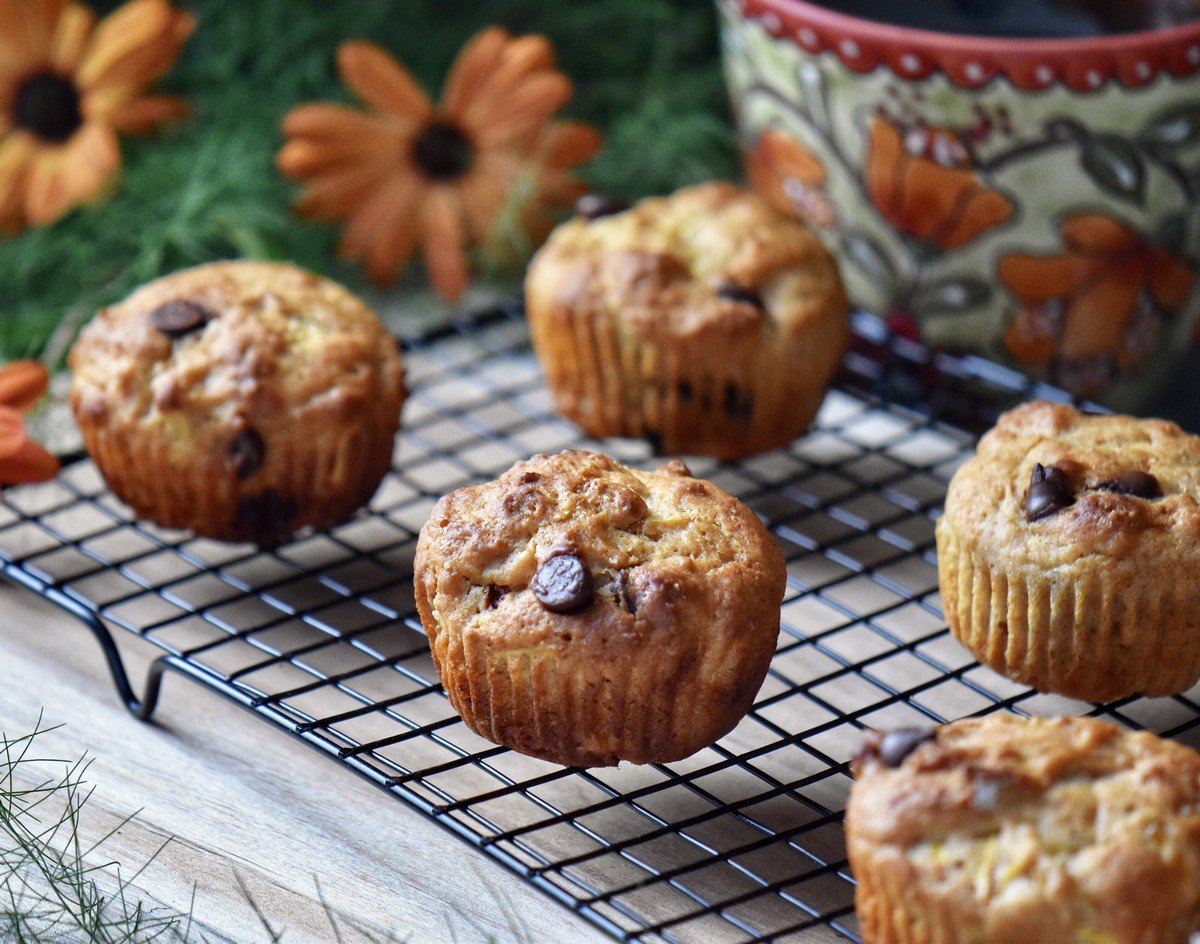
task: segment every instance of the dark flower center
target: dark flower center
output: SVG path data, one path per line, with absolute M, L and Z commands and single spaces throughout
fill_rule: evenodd
M 69 138 L 82 124 L 79 94 L 73 82 L 66 77 L 50 72 L 32 74 L 24 79 L 17 88 L 13 108 L 13 120 L 16 125 L 32 132 L 46 141 L 61 142 Z
M 413 145 L 413 158 L 420 169 L 429 177 L 435 180 L 449 180 L 459 177 L 470 168 L 472 157 L 472 149 L 470 141 L 456 126 L 443 121 L 434 121 L 418 136 Z

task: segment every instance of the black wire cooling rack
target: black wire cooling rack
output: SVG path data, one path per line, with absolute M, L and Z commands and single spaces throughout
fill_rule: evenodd
M 934 354 L 866 315 L 855 316 L 853 346 L 812 430 L 788 448 L 736 463 L 692 462 L 693 469 L 746 501 L 766 521 L 787 554 L 788 582 L 777 655 L 751 715 L 720 742 L 679 763 L 586 770 L 563 768 L 508 751 L 472 735 L 457 718 L 440 688 L 412 601 L 412 563 L 417 534 L 437 496 L 455 487 L 493 476 L 529 454 L 592 445 L 628 462 L 650 462 L 647 445 L 626 439 L 592 444 L 553 412 L 517 309 L 497 309 L 407 341 L 406 365 L 412 389 L 393 469 L 366 511 L 346 523 L 269 551 L 215 542 L 133 521 L 86 459 L 70 463 L 55 482 L 7 490 L 0 504 L 0 564 L 5 574 L 81 618 L 98 638 L 122 698 L 143 719 L 153 712 L 164 672 L 177 672 L 209 687 L 379 785 L 622 941 L 650 942 L 837 941 L 859 939 L 840 821 L 850 782 L 846 767 L 864 728 L 921 725 L 989 711 L 1104 713 L 1128 725 L 1177 736 L 1200 724 L 1200 705 L 1189 695 L 1095 707 L 1032 692 L 978 666 L 948 634 L 939 607 L 932 529 L 949 476 L 999 411 L 1028 396 L 1067 397 L 981 359 Z M 113 630 L 134 633 L 162 649 L 139 698 L 123 667 Z

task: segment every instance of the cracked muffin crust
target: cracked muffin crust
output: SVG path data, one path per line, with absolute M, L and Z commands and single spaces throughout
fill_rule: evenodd
M 942 725 L 899 752 L 888 752 L 887 740 L 903 732 L 871 733 L 854 766 L 855 781 L 847 808 L 846 833 L 851 866 L 857 881 L 856 904 L 865 944 L 1188 944 L 1189 935 L 1200 929 L 1200 754 L 1148 733 L 1134 733 L 1093 718 L 1024 719 L 1003 714 Z
M 603 214 L 576 219 L 557 228 L 532 262 L 526 282 L 526 302 L 535 348 L 560 411 L 594 437 L 618 435 L 649 438 L 656 452 L 706 454 L 729 460 L 786 444 L 807 428 L 840 361 L 847 339 L 847 301 L 835 262 L 816 235 L 801 224 L 778 213 L 759 196 L 729 183 L 708 183 L 640 202 L 631 208 L 608 207 Z
M 496 480 L 450 492 L 438 502 L 420 535 L 415 562 L 415 598 L 437 668 L 452 703 L 474 732 L 527 754 L 568 765 L 591 766 L 669 761 L 688 756 L 728 732 L 750 708 L 775 649 L 786 575 L 782 553 L 767 529 L 746 506 L 711 483 L 693 477 L 678 459 L 651 473 L 629 468 L 602 454 L 570 451 L 520 462 Z
M 114 492 L 143 518 L 219 539 L 275 544 L 305 525 L 324 526 L 345 518 L 369 499 L 390 465 L 405 389 L 397 346 L 370 309 L 341 285 L 288 264 L 235 261 L 198 266 L 154 281 L 99 314 L 83 331 L 68 357 L 73 376 L 72 406 L 87 448 Z
M 1200 565 L 1200 440 L 1168 422 L 1115 415 L 1089 415 L 1062 404 L 1035 401 L 1007 412 L 980 442 L 976 455 L 958 470 L 950 483 L 944 514 L 937 526 L 939 573 L 944 612 L 952 631 L 983 663 L 1034 687 L 1097 702 L 1136 694 L 1161 695 L 1182 692 L 1200 678 L 1200 581 L 1193 579 Z

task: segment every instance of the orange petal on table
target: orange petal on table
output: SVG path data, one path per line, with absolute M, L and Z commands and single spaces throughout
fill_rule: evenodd
M 470 131 L 479 145 L 485 147 L 505 144 L 522 135 L 540 130 L 554 113 L 570 100 L 572 93 L 572 84 L 566 76 L 556 71 L 544 71 L 522 83 L 510 96 L 494 103 L 479 98 L 461 117 L 462 124 Z
M 189 107 L 186 99 L 174 96 L 144 96 L 124 103 L 117 107 L 110 116 L 110 121 L 113 127 L 122 132 L 135 135 L 150 133 L 166 122 L 181 119 L 187 116 Z
M 432 103 L 412 74 L 392 56 L 376 44 L 364 41 L 344 42 L 337 50 L 337 62 L 339 71 L 346 84 L 366 103 L 379 110 L 407 117 L 416 122 L 426 122 L 432 111 Z
M 1073 253 L 1063 253 L 1056 255 L 1038 255 L 1022 253 L 1010 253 L 1001 258 L 997 268 L 1000 279 L 1016 297 L 1026 304 L 1035 304 L 1050 298 L 1065 298 L 1096 272 L 1097 267 L 1093 260 Z
M 1071 216 L 1063 223 L 1061 228 L 1065 243 L 1070 247 L 1082 252 L 1109 254 L 1119 253 L 1132 249 L 1144 242 L 1143 238 L 1133 229 L 1104 214 L 1094 213 L 1082 213 Z
M 974 239 L 985 231 L 1008 220 L 1013 215 L 1013 204 L 1007 197 L 995 190 L 979 184 L 962 203 L 952 222 L 947 224 L 934 240 L 944 249 L 954 249 Z
M 32 360 L 17 360 L 0 366 L 0 405 L 22 412 L 30 408 L 45 394 L 49 380 L 48 372 L 42 363 Z
M 33 439 L 27 439 L 15 452 L 0 459 L 0 485 L 16 485 L 44 481 L 56 475 L 60 467 L 59 460 Z
M 1104 268 L 1098 278 L 1075 294 L 1067 305 L 1059 353 L 1065 358 L 1087 357 L 1116 351 L 1122 334 L 1132 313 L 1146 274 L 1144 262 L 1132 260 L 1125 263 Z
M 480 93 L 486 91 L 488 80 L 500 62 L 510 37 L 507 31 L 499 27 L 489 27 L 475 34 L 458 53 L 447 77 L 442 96 L 442 109 L 451 117 L 457 119 L 461 114 Z
M 194 18 L 189 14 L 177 10 L 166 0 L 132 0 L 99 22 L 77 73 L 78 82 L 84 89 L 103 84 L 115 84 L 130 87 L 145 85 L 165 72 L 177 55 L 179 47 L 195 27 Z
M 0 406 L 0 458 L 15 454 L 28 438 L 23 418 L 18 410 L 5 406 Z
M 80 3 L 71 3 L 63 11 L 56 25 L 50 51 L 50 61 L 57 69 L 65 71 L 72 69 L 77 65 L 91 35 L 96 19 L 94 13 Z
M 1152 293 L 1161 304 L 1173 313 L 1182 307 L 1191 293 L 1195 280 L 1195 272 L 1167 251 L 1159 247 L 1152 247 L 1150 254 L 1151 265 L 1149 279 L 1149 286 Z
M 453 302 L 461 296 L 469 281 L 469 272 L 465 250 L 465 236 L 462 215 L 455 192 L 448 187 L 434 187 L 423 204 L 424 259 L 432 284 L 442 297 Z
M 866 176 L 867 187 L 871 200 L 886 218 L 895 225 L 898 221 L 897 210 L 903 198 L 903 174 L 912 157 L 905 152 L 902 139 L 898 129 L 880 114 L 876 114 L 872 120 L 869 131 Z
M 83 126 L 63 147 L 40 157 L 31 164 L 26 187 L 25 213 L 31 223 L 44 224 L 55 220 L 74 205 L 85 202 L 95 196 L 119 165 L 120 159 L 118 143 L 112 129 L 96 122 Z

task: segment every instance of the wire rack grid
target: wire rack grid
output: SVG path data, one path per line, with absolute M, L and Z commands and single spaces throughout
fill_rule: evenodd
M 437 497 L 452 488 L 495 476 L 521 457 L 571 447 L 598 447 L 629 463 L 650 463 L 647 444 L 624 439 L 593 443 L 556 415 L 531 352 L 521 311 L 510 307 L 479 314 L 405 342 L 410 396 L 393 468 L 368 508 L 344 524 L 267 551 L 215 542 L 133 520 L 85 459 L 70 463 L 52 483 L 9 489 L 0 500 L 0 566 L 7 575 L 83 619 L 99 639 L 122 698 L 142 718 L 153 712 L 164 672 L 183 674 L 222 694 L 387 790 L 619 939 L 639 942 L 858 941 L 841 821 L 850 782 L 846 765 L 865 728 L 932 723 L 989 711 L 1100 713 L 1168 735 L 1194 736 L 1200 709 L 1192 694 L 1094 707 L 1032 692 L 978 666 L 948 634 L 939 609 L 932 529 L 950 475 L 1000 410 L 1025 397 L 1066 397 L 981 359 L 935 354 L 866 315 L 855 316 L 853 348 L 811 431 L 788 448 L 736 463 L 690 460 L 694 470 L 743 499 L 765 520 L 785 551 L 789 574 L 777 654 L 751 714 L 720 742 L 679 763 L 579 771 L 531 759 L 482 740 L 460 723 L 439 685 L 412 600 L 412 564 L 417 534 Z M 140 698 L 125 672 L 114 637 L 133 632 L 162 650 Z

